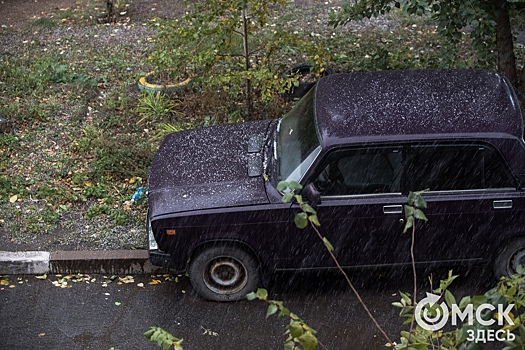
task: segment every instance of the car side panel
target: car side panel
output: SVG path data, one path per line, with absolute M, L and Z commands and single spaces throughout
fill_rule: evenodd
M 428 223 L 418 223 L 416 237 L 415 249 L 417 261 L 459 261 L 463 260 L 480 261 L 489 261 L 503 240 L 525 233 L 525 226 L 519 231 L 514 223 L 521 221 L 525 213 L 525 196 L 523 191 L 512 190 L 482 191 L 465 194 L 426 193 L 425 198 L 429 207 L 424 211 L 428 219 Z
M 176 266 L 184 268 L 192 253 L 199 245 L 212 242 L 225 241 L 239 242 L 249 247 L 254 251 L 263 266 L 272 270 L 276 268 L 299 268 L 313 263 L 322 267 L 324 263 L 314 261 L 329 261 L 323 254 L 323 243 L 316 243 L 316 237 L 309 233 L 296 228 L 293 221 L 295 215 L 299 209 L 291 204 L 273 204 L 268 205 L 234 208 L 181 214 L 177 216 L 160 218 L 152 221 L 152 227 L 157 241 L 161 250 L 170 253 Z M 176 235 L 167 235 L 166 230 L 174 230 Z

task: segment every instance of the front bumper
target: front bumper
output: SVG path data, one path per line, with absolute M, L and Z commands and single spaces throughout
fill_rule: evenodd
M 149 220 L 149 216 L 148 214 L 146 225 L 148 236 L 148 244 L 149 248 L 148 249 L 150 262 L 155 266 L 159 266 L 165 268 L 175 268 L 174 263 L 170 255 L 170 254 L 164 252 L 158 249 L 158 245 L 155 239 L 151 225 Z

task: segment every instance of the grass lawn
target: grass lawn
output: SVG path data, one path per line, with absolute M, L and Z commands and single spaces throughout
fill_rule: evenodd
M 134 204 L 129 201 L 138 187 L 147 185 L 148 167 L 161 138 L 163 122 L 187 128 L 248 119 L 238 109 L 244 98 L 239 91 L 238 101 L 225 102 L 223 91 L 198 88 L 156 99 L 142 93 L 136 86 L 137 79 L 153 68 L 148 59 L 159 23 L 150 13 L 151 4 L 146 1 L 130 1 L 121 8 L 122 15 L 117 24 L 99 23 L 103 2 L 91 0 L 81 2 L 75 6 L 57 10 L 15 27 L 5 25 L 0 28 L 0 113 L 12 123 L 13 132 L 0 135 L 0 250 L 136 249 L 145 248 L 146 238 L 144 227 L 147 205 L 144 199 Z M 271 25 L 263 30 L 271 30 L 272 26 L 283 26 L 323 46 L 331 66 L 337 72 L 392 69 L 411 69 L 435 67 L 475 67 L 475 53 L 471 52 L 466 39 L 456 53 L 446 55 L 447 43 L 436 34 L 434 24 L 427 19 L 410 17 L 397 13 L 373 20 L 365 20 L 334 29 L 327 25 L 328 11 L 336 7 L 339 0 L 320 4 L 304 1 L 298 7 L 292 2 L 275 12 Z M 255 118 L 276 118 L 290 108 L 291 102 L 277 98 L 271 105 L 256 105 Z M 290 51 L 289 56 L 279 57 L 286 66 L 302 63 L 301 57 Z M 173 2 L 176 9 L 167 9 L 162 13 L 181 13 L 181 4 Z M 523 63 L 523 44 L 516 50 Z

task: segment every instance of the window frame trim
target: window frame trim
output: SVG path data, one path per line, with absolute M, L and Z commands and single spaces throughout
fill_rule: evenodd
M 402 155 L 400 181 L 400 192 L 394 192 L 373 193 L 365 194 L 339 195 L 320 195 L 320 199 L 345 199 L 371 197 L 399 196 L 408 194 L 407 162 L 409 150 L 416 147 L 436 147 L 440 146 L 447 147 L 463 147 L 468 146 L 489 148 L 493 152 L 503 166 L 505 172 L 513 183 L 514 187 L 483 188 L 479 189 L 436 190 L 429 189 L 426 193 L 431 194 L 457 194 L 466 193 L 470 194 L 479 193 L 492 193 L 500 191 L 508 192 L 513 191 L 517 192 L 522 190 L 519 182 L 500 150 L 489 142 L 477 139 L 465 140 L 460 140 L 411 141 L 390 143 L 368 143 L 349 145 L 344 145 L 328 150 L 322 159 L 318 159 L 311 164 L 312 167 L 318 161 L 320 162 L 316 165 L 316 169 L 309 177 L 307 183 L 313 183 L 322 171 L 321 167 L 326 163 L 328 159 L 333 153 L 357 150 L 375 149 L 379 148 L 386 149 L 390 148 L 399 150 Z M 319 153 L 317 159 L 322 155 Z M 311 170 L 310 168 L 305 175 Z

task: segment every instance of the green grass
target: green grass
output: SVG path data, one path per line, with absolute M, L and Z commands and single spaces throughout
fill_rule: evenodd
M 41 17 L 33 21 L 33 23 L 34 25 L 43 29 L 49 29 L 56 28 L 58 25 L 56 21 L 54 19 L 46 17 Z
M 140 117 L 131 113 L 139 96 L 126 90 L 136 81 L 137 75 L 130 70 L 141 70 L 147 60 L 145 53 L 133 52 L 125 41 L 118 45 L 98 40 L 99 36 L 112 38 L 113 28 L 96 25 L 95 14 L 103 12 L 92 7 L 79 7 L 58 12 L 35 20 L 30 24 L 40 34 L 29 40 L 24 40 L 24 30 L 17 32 L 2 32 L 20 43 L 12 53 L 0 56 L 0 113 L 8 118 L 18 130 L 17 134 L 0 135 L 0 231 L 4 231 L 10 241 L 21 244 L 30 243 L 40 236 L 52 233 L 59 227 L 71 227 L 57 240 L 65 244 L 93 222 L 91 238 L 82 241 L 93 249 L 102 249 L 107 243 L 116 248 L 122 246 L 103 232 L 110 226 L 125 225 L 128 232 L 137 232 L 143 225 L 145 213 L 144 203 L 132 207 L 125 205 L 138 186 L 146 184 L 131 181 L 135 178 L 147 178 L 147 170 L 155 147 L 144 136 L 143 127 L 136 124 Z M 66 35 L 56 35 L 56 29 L 72 26 L 84 34 L 78 35 L 66 30 Z M 135 236 L 135 243 L 126 241 L 128 245 L 139 247 L 145 244 Z M 67 222 L 70 215 L 81 219 L 77 222 Z

